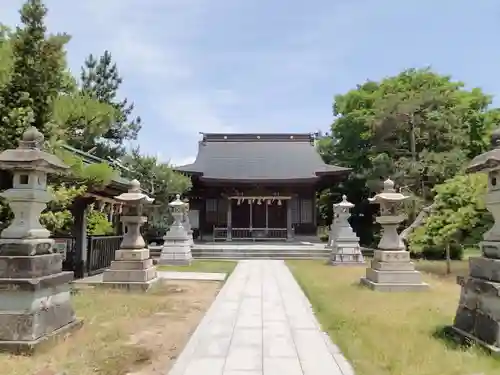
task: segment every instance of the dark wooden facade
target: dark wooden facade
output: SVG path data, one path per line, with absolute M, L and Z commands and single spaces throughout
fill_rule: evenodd
M 230 240 L 241 239 L 264 239 L 291 240 L 296 235 L 316 235 L 317 222 L 316 193 L 324 186 L 346 176 L 347 168 L 325 165 L 314 147 L 313 139 L 310 134 L 204 134 L 195 163 L 175 169 L 191 176 L 193 187 L 189 194 L 190 210 L 196 213 L 198 234 L 203 239 L 209 238 Z

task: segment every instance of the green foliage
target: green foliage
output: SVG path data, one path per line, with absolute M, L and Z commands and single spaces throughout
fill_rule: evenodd
M 49 191 L 53 194 L 54 198 L 48 205 L 47 209 L 42 214 L 40 220 L 43 225 L 52 233 L 56 235 L 69 233 L 73 222 L 73 218 L 68 208 L 76 198 L 83 195 L 86 191 L 86 186 L 69 186 L 65 184 L 62 184 L 58 186 L 49 186 Z
M 487 186 L 487 176 L 483 174 L 474 174 L 472 175 L 458 175 L 442 184 L 438 185 L 434 188 L 435 196 L 432 212 L 421 227 L 417 228 L 409 237 L 410 250 L 414 253 L 422 253 L 425 258 L 444 258 L 445 245 L 450 245 L 455 252 L 455 257 L 461 256 L 459 249 L 476 245 L 481 239 L 482 234 L 492 225 L 492 215 L 486 210 L 483 199 Z
M 335 96 L 334 113 L 337 118 L 332 126 L 331 136 L 335 141 L 329 144 L 326 138 L 320 145 L 331 160 L 352 168 L 359 177 L 366 179 L 373 190 L 380 188 L 380 181 L 390 176 L 400 184 L 415 193 L 429 198 L 429 187 L 450 178 L 460 171 L 468 157 L 474 156 L 485 149 L 486 141 L 485 135 L 492 127 L 491 114 L 486 110 L 491 101 L 491 97 L 483 94 L 479 88 L 468 91 L 463 89 L 464 83 L 452 81 L 450 77 L 438 75 L 427 69 L 417 70 L 411 69 L 396 76 L 387 78 L 379 82 L 367 82 L 344 95 Z
M 117 113 L 116 109 L 106 103 L 102 103 L 86 94 L 76 91 L 68 95 L 61 95 L 54 101 L 53 116 L 53 123 L 59 125 L 53 129 L 52 135 L 53 139 L 59 140 L 63 140 L 68 144 L 82 151 L 87 152 L 95 148 L 95 140 L 103 136 L 114 122 Z
M 127 99 L 121 100 L 117 99 L 117 92 L 122 83 L 122 79 L 109 51 L 105 51 L 104 54 L 97 59 L 92 55 L 87 58 L 81 72 L 82 94 L 88 97 L 92 98 L 114 110 L 114 116 L 112 121 L 107 124 L 106 131 L 102 133 L 96 138 L 97 142 L 93 142 L 92 147 L 95 147 L 95 155 L 105 159 L 108 157 L 115 159 L 125 154 L 124 146 L 124 142 L 137 139 L 137 135 L 141 128 L 141 121 L 140 117 L 133 117 L 134 105 L 129 103 Z
M 182 194 L 188 190 L 191 186 L 191 180 L 187 177 L 177 172 L 173 171 L 171 167 L 166 163 L 162 163 L 155 157 L 141 154 L 139 149 L 134 149 L 130 154 L 123 158 L 123 161 L 128 170 L 126 176 L 131 179 L 138 179 L 141 183 L 142 187 L 150 191 L 154 195 L 156 204 L 160 204 L 166 205 L 175 194 Z
M 87 234 L 96 236 L 99 235 L 110 235 L 114 233 L 114 229 L 112 223 L 109 222 L 107 217 L 105 213 L 92 209 L 90 209 L 87 214 Z
M 89 164 L 84 162 L 83 159 L 71 152 L 61 147 L 56 146 L 52 150 L 64 163 L 70 167 L 70 178 L 74 180 L 82 182 L 89 186 L 107 186 L 112 180 L 118 176 L 118 173 L 108 164 L 104 162 Z
M 21 21 L 21 26 L 17 27 L 15 32 L 11 34 L 8 40 L 11 49 L 10 70 L 7 81 L 0 89 L 0 120 L 2 124 L 2 133 L 0 139 L 0 150 L 15 147 L 22 133 L 29 125 L 33 125 L 50 138 L 50 123 L 52 119 L 52 109 L 53 103 L 60 93 L 65 91 L 66 77 L 65 73 L 66 67 L 64 45 L 70 40 L 67 35 L 46 36 L 45 18 L 47 10 L 41 0 L 27 0 L 20 11 Z M 4 35 L 2 44 L 7 42 Z M 5 79 L 6 73 L 2 73 Z
M 330 133 L 319 140 L 318 147 L 325 162 L 352 168 L 352 173 L 342 189 L 331 188 L 330 196 L 334 197 L 344 193 L 362 200 L 381 189 L 381 182 L 390 176 L 405 193 L 415 198 L 405 208 L 411 222 L 421 208 L 431 202 L 434 194 L 433 187 L 462 172 L 469 159 L 484 151 L 488 145 L 488 136 L 496 122 L 500 119 L 499 110 L 489 108 L 492 98 L 478 89 L 466 90 L 462 82 L 453 81 L 449 76 L 440 75 L 428 69 L 409 69 L 395 76 L 386 78 L 379 82 L 368 81 L 343 95 L 336 95 L 333 107 L 335 119 Z M 363 220 L 362 227 L 355 228 L 363 237 L 374 228 L 372 219 Z M 322 204 L 328 206 L 335 202 L 323 198 Z M 362 212 L 366 218 L 374 212 L 367 208 L 370 212 Z M 329 211 L 327 206 L 322 211 Z
M 10 37 L 11 33 L 8 28 L 0 24 L 0 89 L 4 87 L 6 83 L 9 83 L 12 67 L 12 45 L 10 41 Z

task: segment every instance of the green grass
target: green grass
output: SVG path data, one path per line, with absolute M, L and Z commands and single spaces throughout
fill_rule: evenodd
M 500 362 L 476 348 L 466 350 L 455 347 L 435 335 L 442 327 L 452 323 L 458 303 L 460 289 L 453 278 L 424 274 L 425 280 L 432 286 L 428 292 L 388 293 L 375 292 L 359 286 L 359 280 L 365 273 L 365 267 L 333 267 L 326 265 L 324 261 L 288 261 L 287 263 L 308 297 L 323 328 L 351 362 L 357 375 L 495 375 L 500 373 Z M 429 262 L 418 264 L 434 271 L 445 268 L 444 261 L 434 265 Z
M 460 261 L 451 261 L 451 273 L 447 275 L 447 269 L 445 261 L 425 261 L 427 260 L 415 261 L 416 267 L 419 271 L 428 273 L 441 278 L 448 278 L 452 282 L 456 281 L 456 276 L 466 276 L 468 273 L 469 266 L 468 258 Z
M 236 266 L 237 262 L 233 261 L 220 261 L 198 260 L 194 260 L 191 265 L 187 266 L 158 266 L 157 269 L 161 271 L 167 271 L 190 272 L 196 272 L 219 273 L 225 273 L 229 276 L 232 272 Z

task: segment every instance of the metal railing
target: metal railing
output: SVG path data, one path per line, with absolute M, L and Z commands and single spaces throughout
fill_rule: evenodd
M 213 241 L 224 241 L 229 238 L 232 240 L 249 240 L 254 241 L 265 240 L 269 241 L 270 240 L 284 241 L 288 239 L 288 233 L 287 228 L 240 228 L 214 227 L 213 232 Z M 230 235 L 228 238 L 228 231 L 230 231 Z M 292 229 L 292 238 L 293 236 L 293 227 Z
M 102 272 L 111 265 L 111 263 L 115 258 L 115 253 L 120 247 L 123 236 L 89 236 L 87 246 L 87 256 L 86 271 L 89 276 L 97 274 Z

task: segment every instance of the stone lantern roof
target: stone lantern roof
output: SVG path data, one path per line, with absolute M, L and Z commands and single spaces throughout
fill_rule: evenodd
M 176 196 L 175 200 L 174 200 L 168 204 L 171 208 L 175 208 L 182 207 L 187 205 L 187 203 L 183 202 L 180 198 L 180 194 L 176 194 Z
M 394 187 L 394 182 L 388 178 L 384 183 L 384 187 L 382 192 L 377 194 L 372 198 L 368 198 L 369 202 L 371 203 L 394 202 L 399 202 L 407 199 L 410 197 L 398 192 L 397 193 Z
M 342 201 L 334 205 L 335 208 L 340 208 L 340 209 L 344 208 L 349 209 L 353 208 L 355 205 L 347 200 L 347 196 L 345 195 L 342 196 Z
M 57 156 L 48 153 L 42 150 L 44 140 L 44 136 L 34 127 L 30 127 L 25 131 L 19 144 L 18 148 L 6 150 L 0 153 L 0 169 L 11 170 L 35 170 L 44 171 L 48 173 L 54 173 L 67 171 L 69 167 L 62 162 Z
M 153 203 L 154 199 L 143 193 L 141 189 L 140 182 L 135 179 L 131 181 L 129 190 L 125 193 L 123 193 L 115 198 L 120 201 L 127 202 L 136 202 Z
M 465 171 L 468 173 L 482 172 L 480 171 L 486 172 L 493 169 L 500 169 L 500 127 L 491 133 L 491 150 L 477 156 L 471 161 Z

